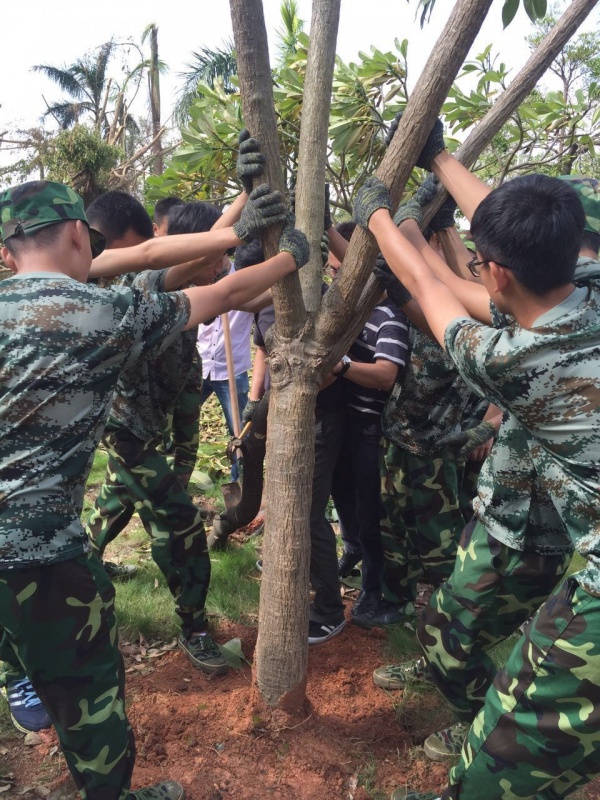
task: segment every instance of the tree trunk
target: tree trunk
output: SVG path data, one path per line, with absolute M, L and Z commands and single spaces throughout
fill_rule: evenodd
M 152 163 L 152 174 L 157 175 L 161 175 L 164 169 L 161 136 L 161 127 L 160 80 L 158 46 L 158 29 L 156 25 L 152 24 L 149 28 L 150 40 L 150 62 L 148 76 L 152 126 L 152 135 L 154 142 L 152 149 L 154 156 Z

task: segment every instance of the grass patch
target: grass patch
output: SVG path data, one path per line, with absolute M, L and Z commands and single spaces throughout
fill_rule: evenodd
M 211 556 L 212 568 L 211 585 L 206 606 L 209 612 L 233 621 L 255 624 L 258 611 L 260 588 L 256 566 L 257 553 L 254 542 L 249 542 L 240 547 L 232 547 L 223 552 L 215 553 Z

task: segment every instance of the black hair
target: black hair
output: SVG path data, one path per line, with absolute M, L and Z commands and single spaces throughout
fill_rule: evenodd
M 153 215 L 154 221 L 158 226 L 164 219 L 164 218 L 169 216 L 172 209 L 180 205 L 185 205 L 185 202 L 179 198 L 175 197 L 166 197 L 157 201 L 154 207 L 154 211 Z
M 350 241 L 356 227 L 356 223 L 352 221 L 346 221 L 334 225 L 337 231 L 346 241 Z
M 99 230 L 106 238 L 108 247 L 111 247 L 114 242 L 124 237 L 130 229 L 136 234 L 146 240 L 153 238 L 154 232 L 152 221 L 145 209 L 137 199 L 125 192 L 115 190 L 106 192 L 93 201 L 86 210 L 86 215 L 91 226 Z
M 583 207 L 576 193 L 568 184 L 555 178 L 538 174 L 519 177 L 492 191 L 477 207 L 471 223 L 471 234 L 482 260 L 493 261 L 511 269 L 518 281 L 533 294 L 541 296 L 556 288 L 569 284 L 573 279 L 585 222 Z
M 167 230 L 169 235 L 204 232 L 209 231 L 222 215 L 221 211 L 211 203 L 203 201 L 182 204 L 181 206 L 175 206 L 169 213 Z
M 593 251 L 597 256 L 600 251 L 600 233 L 591 232 L 591 231 L 584 230 L 582 237 L 581 245 L 581 249 L 588 249 Z
M 24 232 L 8 237 L 3 243 L 13 257 L 18 258 L 21 253 L 28 249 L 35 250 L 51 246 L 56 242 L 62 230 L 62 223 L 72 221 L 67 219 L 43 227 L 36 231 L 31 232 L 27 234 Z
M 264 262 L 264 254 L 260 240 L 257 239 L 245 244 L 238 246 L 235 251 L 234 266 L 236 270 L 238 270 Z

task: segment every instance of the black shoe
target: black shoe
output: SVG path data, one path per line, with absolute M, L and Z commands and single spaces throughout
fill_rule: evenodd
M 380 592 L 369 592 L 361 591 L 354 605 L 351 610 L 351 614 L 353 618 L 357 615 L 368 614 L 372 614 L 378 610 L 381 602 L 382 602 L 382 597 Z
M 345 578 L 349 577 L 353 570 L 362 560 L 362 554 L 358 553 L 344 552 L 338 562 L 338 577 Z
M 366 601 L 363 608 L 353 610 L 352 616 L 354 624 L 360 627 L 370 629 L 376 627 L 385 627 L 389 625 L 411 622 L 414 622 L 414 606 L 410 602 L 403 605 L 397 605 L 381 598 L 376 605 Z
M 325 642 L 332 638 L 343 630 L 345 625 L 345 620 L 343 620 L 339 623 L 335 624 L 324 624 L 310 620 L 309 623 L 309 632 L 308 641 L 309 645 Z
M 219 675 L 227 672 L 229 668 L 225 659 L 221 654 L 218 646 L 207 632 L 195 633 L 186 638 L 181 637 L 177 640 L 180 647 L 186 654 L 192 663 L 199 669 L 208 674 L 215 674 Z

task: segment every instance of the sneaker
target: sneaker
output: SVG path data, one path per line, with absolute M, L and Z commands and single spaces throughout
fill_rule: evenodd
M 337 635 L 345 628 L 345 620 L 343 620 L 337 624 L 322 624 L 311 619 L 309 622 L 309 627 L 308 644 L 316 644 L 325 642 Z
M 421 613 L 429 603 L 430 598 L 436 588 L 433 584 L 425 582 L 417 582 L 416 587 L 416 596 L 414 602 L 415 611 L 419 616 Z
M 471 726 L 461 723 L 455 723 L 454 725 L 430 735 L 424 742 L 424 750 L 426 755 L 433 761 L 443 761 L 460 755 L 462 747 L 470 727 Z
M 103 565 L 106 572 L 111 579 L 112 580 L 126 580 L 132 577 L 137 571 L 137 566 L 130 564 L 120 564 L 108 561 L 102 561 Z
M 184 797 L 184 790 L 182 785 L 176 781 L 168 780 L 156 784 L 152 786 L 140 789 L 130 792 L 128 800 L 182 800 Z
M 208 674 L 225 674 L 228 670 L 228 665 L 225 659 L 221 654 L 218 646 L 207 632 L 193 634 L 187 638 L 180 637 L 177 642 L 181 648 L 186 654 L 195 667 Z
M 42 703 L 29 680 L 25 679 L 11 681 L 4 687 L 2 687 L 1 692 L 7 700 L 11 719 L 15 727 L 23 733 L 36 732 L 43 729 L 50 728 L 52 724 L 48 715 Z
M 381 598 L 375 606 L 369 604 L 364 606 L 364 610 L 355 611 L 352 616 L 354 624 L 360 627 L 368 629 L 376 627 L 385 627 L 391 625 L 414 621 L 414 607 L 412 603 L 408 602 L 402 605 L 395 604 Z
M 338 562 L 338 574 L 340 578 L 345 578 L 349 577 L 354 569 L 362 560 L 362 553 L 358 553 L 344 552 Z
M 262 559 L 260 559 L 256 561 L 256 569 L 260 572 L 262 573 L 263 569 L 263 563 Z
M 374 613 L 379 607 L 382 600 L 382 595 L 378 592 L 369 592 L 361 591 L 351 610 L 352 617 L 359 616 L 362 614 Z
M 433 685 L 425 658 L 421 657 L 412 661 L 380 667 L 373 672 L 373 680 L 376 686 L 389 690 L 404 689 L 407 684 L 415 681 Z
M 433 792 L 428 792 L 424 793 L 420 792 L 412 792 L 405 787 L 401 787 L 396 789 L 392 792 L 390 800 L 441 800 L 441 796 Z

